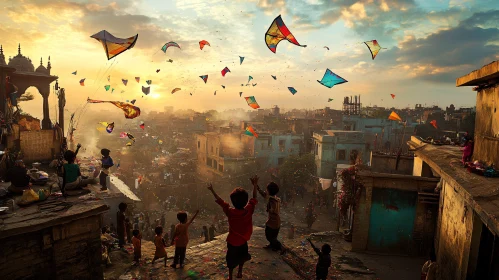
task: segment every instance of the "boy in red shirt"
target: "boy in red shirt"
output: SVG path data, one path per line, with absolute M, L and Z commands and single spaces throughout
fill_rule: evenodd
M 248 201 L 249 197 L 247 191 L 240 187 L 234 189 L 230 195 L 231 201 L 234 207 L 230 207 L 230 205 L 217 195 L 210 183 L 208 188 L 212 193 L 228 218 L 229 228 L 229 233 L 227 239 L 227 250 L 226 259 L 229 270 L 229 280 L 233 280 L 233 271 L 236 266 L 240 266 L 236 278 L 242 278 L 242 271 L 244 263 L 250 260 L 251 256 L 248 251 L 248 243 L 253 231 L 252 215 L 253 215 L 257 202 L 257 184 L 253 183 L 253 197 Z M 256 176 L 250 179 L 252 183 L 258 182 L 258 177 Z

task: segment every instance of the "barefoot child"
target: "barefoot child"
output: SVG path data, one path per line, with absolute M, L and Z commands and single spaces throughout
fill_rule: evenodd
M 328 270 L 331 265 L 331 255 L 330 257 L 331 248 L 329 244 L 324 244 L 320 250 L 317 248 L 315 246 L 312 242 L 310 238 L 307 238 L 307 239 L 316 253 L 317 253 L 319 257 L 318 262 L 316 266 L 316 280 L 326 280 L 328 275 Z
M 257 188 L 255 183 L 254 185 L 252 197 L 248 202 L 248 193 L 244 189 L 239 187 L 234 189 L 230 195 L 231 201 L 234 207 L 230 207 L 228 203 L 223 200 L 214 190 L 212 185 L 210 184 L 208 188 L 212 193 L 228 218 L 229 228 L 229 233 L 227 239 L 227 250 L 226 259 L 229 270 L 229 280 L 233 280 L 233 271 L 235 267 L 239 266 L 236 278 L 242 278 L 242 272 L 244 263 L 250 260 L 251 256 L 248 251 L 248 243 L 253 231 L 252 217 L 257 203 Z M 256 176 L 250 180 L 252 181 L 257 180 L 258 176 Z
M 183 211 L 177 213 L 177 218 L 180 223 L 176 225 L 174 235 L 172 238 L 172 243 L 171 245 L 175 244 L 175 250 L 174 261 L 171 267 L 176 269 L 177 264 L 180 264 L 180 268 L 183 268 L 185 259 L 186 249 L 189 240 L 188 233 L 189 227 L 192 223 L 200 211 L 198 209 L 188 223 L 187 220 L 187 213 Z
M 134 229 L 133 232 L 132 242 L 134 249 L 134 261 L 138 264 L 141 258 L 141 241 L 142 237 L 139 230 L 138 229 Z
M 257 189 L 263 198 L 264 197 L 267 201 L 267 205 L 266 210 L 268 213 L 268 219 L 266 223 L 265 232 L 266 239 L 270 242 L 265 248 L 270 248 L 275 251 L 282 250 L 280 251 L 284 252 L 283 246 L 277 239 L 280 229 L 281 221 L 280 216 L 280 212 L 281 200 L 276 196 L 279 191 L 279 187 L 275 182 L 270 182 L 267 186 L 267 191 L 263 191 L 258 185 L 258 177 L 255 177 L 256 180 L 252 180 L 253 185 L 257 187 Z
M 154 257 L 152 261 L 152 264 L 154 264 L 155 260 L 162 258 L 164 258 L 164 265 L 166 268 L 167 254 L 165 248 L 167 247 L 166 243 L 162 235 L 163 233 L 163 229 L 161 226 L 157 226 L 154 231 L 155 231 L 156 235 L 154 239 L 154 243 L 156 247 L 156 249 Z

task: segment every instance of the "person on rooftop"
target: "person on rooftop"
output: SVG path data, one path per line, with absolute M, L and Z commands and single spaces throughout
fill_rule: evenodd
M 29 176 L 27 173 L 27 168 L 22 160 L 16 160 L 15 165 L 11 168 L 7 170 L 6 177 L 5 181 L 11 183 L 9 187 L 8 186 L 8 191 L 16 195 L 22 195 L 24 190 L 30 189 L 31 185 Z

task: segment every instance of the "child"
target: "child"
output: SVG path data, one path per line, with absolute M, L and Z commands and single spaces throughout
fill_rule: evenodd
M 154 257 L 152 261 L 152 264 L 154 264 L 155 260 L 162 258 L 164 258 L 164 265 L 166 268 L 167 254 L 165 248 L 167 247 L 166 243 L 163 237 L 162 236 L 163 232 L 163 228 L 161 226 L 157 226 L 154 231 L 155 231 L 156 235 L 154 239 L 154 243 L 156 247 L 156 249 Z
M 270 248 L 275 251 L 282 250 L 280 251 L 284 252 L 282 244 L 277 240 L 280 228 L 281 223 L 280 216 L 280 207 L 281 203 L 280 199 L 276 196 L 279 191 L 279 187 L 275 182 L 270 182 L 267 186 L 267 190 L 266 192 L 260 189 L 258 185 L 258 178 L 252 182 L 262 196 L 268 201 L 267 204 L 266 210 L 268 213 L 268 219 L 266 223 L 265 232 L 266 239 L 270 242 L 265 248 Z
M 214 190 L 212 185 L 209 184 L 208 188 L 212 193 L 228 218 L 229 228 L 229 233 L 227 239 L 227 250 L 226 259 L 229 270 L 229 280 L 233 280 L 233 271 L 236 266 L 239 266 L 237 278 L 242 278 L 242 272 L 244 263 L 250 260 L 251 256 L 248 251 L 248 243 L 253 231 L 252 217 L 257 203 L 257 188 L 256 183 L 253 183 L 253 197 L 248 202 L 248 193 L 244 189 L 239 187 L 234 189 L 230 195 L 230 198 L 234 208 L 230 207 L 228 203 L 218 196 Z M 258 177 L 256 176 L 250 179 L 253 182 L 258 182 Z
M 209 240 L 211 241 L 215 240 L 215 234 L 216 230 L 215 225 L 212 224 L 209 229 Z
M 320 251 L 319 249 L 315 247 L 310 238 L 307 238 L 307 239 L 316 253 L 317 253 L 319 257 L 318 262 L 316 266 L 316 280 L 326 280 L 328 275 L 328 270 L 331 265 L 331 255 L 330 257 L 331 248 L 329 244 L 324 244 Z
M 204 243 L 206 243 L 210 241 L 210 237 L 209 235 L 207 226 L 203 226 L 202 238 L 203 236 L 204 238 Z
M 109 175 L 109 168 L 113 166 L 114 166 L 113 160 L 110 156 L 110 150 L 106 149 L 102 149 L 101 151 L 102 159 L 101 158 L 102 164 L 102 169 L 99 177 L 101 186 L 101 190 L 107 190 L 107 178 Z
M 123 202 L 119 204 L 119 210 L 117 213 L 117 228 L 116 228 L 119 241 L 119 248 L 123 248 L 125 243 L 126 227 L 126 223 L 125 212 L 127 208 L 127 204 Z
M 138 229 L 134 229 L 133 232 L 132 242 L 134 249 L 134 261 L 138 264 L 141 258 L 141 243 L 142 235 L 141 235 L 139 230 Z
M 172 268 L 176 269 L 177 264 L 180 264 L 180 268 L 183 268 L 185 258 L 186 248 L 189 240 L 188 233 L 189 227 L 192 223 L 200 211 L 198 209 L 188 223 L 187 220 L 187 213 L 183 211 L 177 213 L 177 218 L 180 223 L 175 226 L 175 230 L 171 245 L 175 244 L 175 249 L 174 262 L 171 266 Z
M 95 180 L 91 179 L 83 179 L 80 169 L 79 165 L 75 163 L 76 157 L 76 152 L 70 151 L 72 150 L 67 150 L 64 154 L 64 158 L 68 163 L 63 164 L 62 168 L 63 176 L 63 191 L 70 190 L 81 190 L 89 184 L 95 183 Z M 85 190 L 89 193 L 91 190 Z

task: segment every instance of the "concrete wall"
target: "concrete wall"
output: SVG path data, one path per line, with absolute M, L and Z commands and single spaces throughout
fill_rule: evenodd
M 0 251 L 0 279 L 76 279 L 103 279 L 103 271 L 101 265 L 101 246 L 100 233 L 101 223 L 99 215 L 73 221 L 67 224 L 56 226 L 35 232 L 17 235 L 0 240 L 2 247 Z
M 440 266 L 440 279 L 445 280 L 466 280 L 473 227 L 473 209 L 465 201 L 460 193 L 448 183 L 444 181 L 440 196 L 440 200 L 438 236 L 437 259 Z
M 396 171 L 395 169 L 397 158 L 396 156 L 375 154 L 371 153 L 371 170 L 374 172 L 384 173 L 399 174 L 412 175 L 413 173 L 414 161 L 414 157 L 410 157 L 402 156 L 400 157 L 398 167 Z
M 24 155 L 24 161 L 29 163 L 39 161 L 49 161 L 53 159 L 55 155 L 60 152 L 60 146 L 61 140 L 57 138 L 55 130 L 41 130 L 37 131 L 22 131 L 19 133 L 20 137 L 20 144 L 21 150 Z
M 499 149 L 499 110 L 497 110 L 499 106 L 499 87 L 493 87 L 479 91 L 477 95 L 475 129 L 475 143 L 473 159 L 484 161 L 488 163 L 494 163 L 495 166 L 499 166 L 499 153 L 497 152 Z

